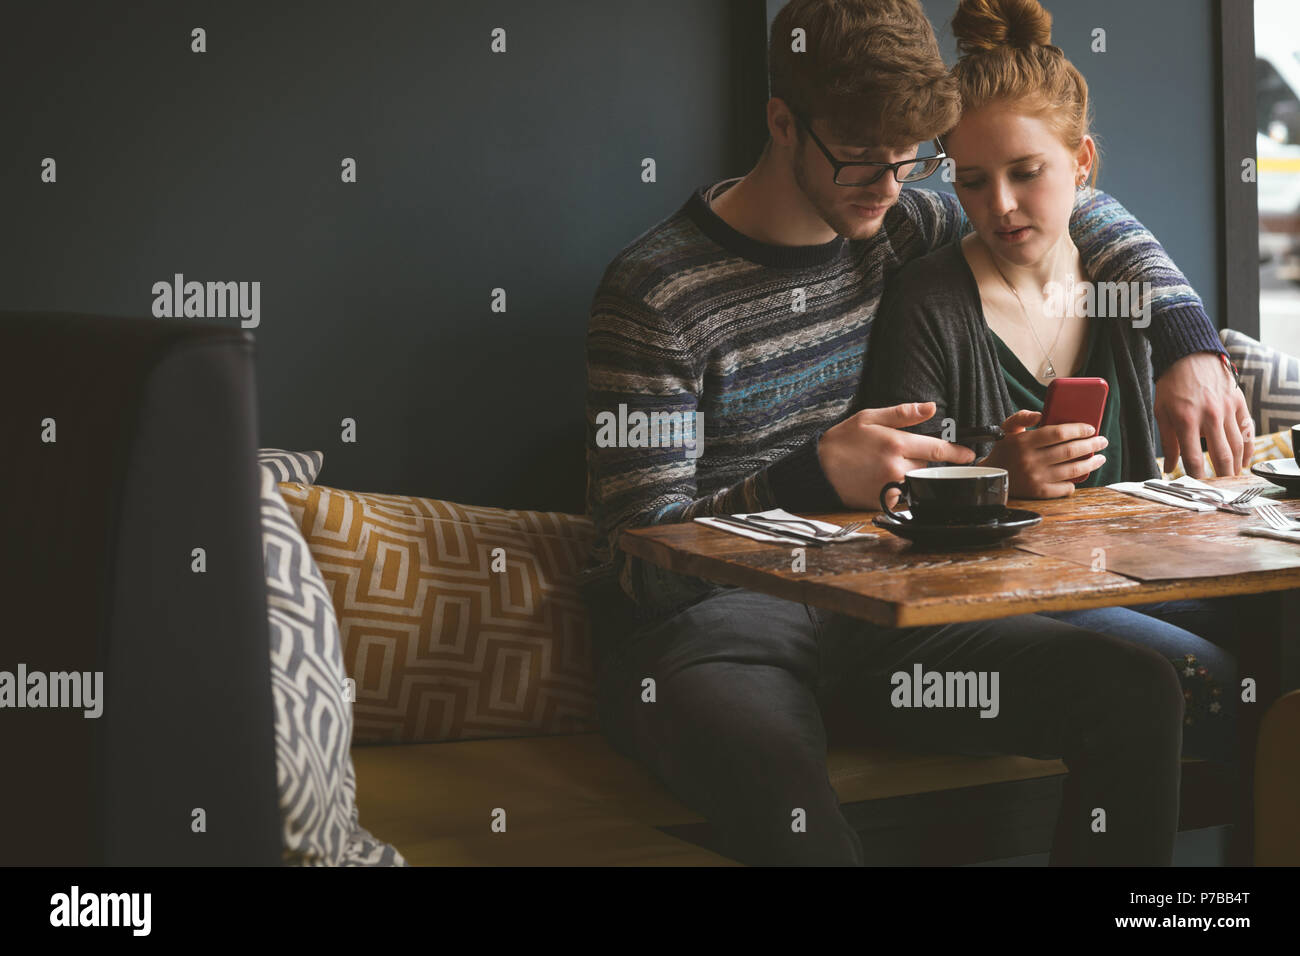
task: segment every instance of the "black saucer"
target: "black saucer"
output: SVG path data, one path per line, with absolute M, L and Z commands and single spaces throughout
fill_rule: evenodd
M 938 549 L 988 546 L 1014 536 L 1024 529 L 1040 524 L 1042 516 L 1029 510 L 1009 508 L 1003 517 L 994 521 L 975 524 L 957 524 L 929 525 L 899 521 L 882 512 L 873 518 L 874 525 L 921 546 Z
M 1285 458 L 1265 461 L 1251 467 L 1251 472 L 1256 475 L 1284 488 L 1289 492 L 1293 493 L 1300 492 L 1300 469 L 1294 460 Z

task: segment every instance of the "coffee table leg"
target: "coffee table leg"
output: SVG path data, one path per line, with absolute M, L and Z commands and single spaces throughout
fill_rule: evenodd
M 1240 612 L 1237 618 L 1238 680 L 1250 677 L 1256 681 L 1256 702 L 1238 704 L 1238 777 L 1236 784 L 1233 831 L 1228 856 L 1229 866 L 1252 866 L 1254 858 L 1254 775 L 1258 733 L 1263 714 L 1280 693 L 1282 657 L 1281 648 L 1284 635 L 1285 605 L 1295 606 L 1296 591 L 1267 593 L 1240 598 Z M 1240 697 L 1240 685 L 1234 691 Z

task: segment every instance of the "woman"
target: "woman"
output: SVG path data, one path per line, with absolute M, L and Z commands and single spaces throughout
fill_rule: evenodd
M 938 408 L 926 431 L 949 418 L 959 427 L 1002 422 L 1007 438 L 975 448 L 985 464 L 1008 469 L 1012 497 L 1049 498 L 1070 495 L 1080 477 L 1084 486 L 1157 477 L 1149 347 L 1133 318 L 1145 303 L 1130 302 L 1129 315 L 1104 315 L 1109 295 L 1078 296 L 1089 283 L 1067 226 L 1080 191 L 1097 180 L 1097 150 L 1089 131 L 1088 91 L 1083 76 L 1050 41 L 1051 18 L 1035 0 L 962 0 L 951 24 L 962 56 L 953 70 L 964 104 L 959 124 L 941 139 L 955 167 L 955 189 L 974 231 L 902 270 L 889 286 L 877 312 L 856 407 L 882 407 L 908 401 L 936 401 Z M 1169 658 L 1182 677 L 1186 702 L 1184 754 L 1222 760 L 1232 758 L 1236 668 L 1231 654 L 1196 633 L 1231 643 L 1231 610 L 1225 602 L 1169 602 L 1137 609 L 1113 608 L 1046 615 L 1152 646 Z M 1093 375 L 1107 380 L 1110 389 L 1099 435 L 1081 423 L 1036 428 L 1051 378 Z

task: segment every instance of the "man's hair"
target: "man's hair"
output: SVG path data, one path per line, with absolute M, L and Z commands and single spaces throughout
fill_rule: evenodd
M 775 15 L 769 43 L 770 96 L 781 98 L 796 114 L 825 121 L 836 141 L 863 145 L 904 146 L 925 142 L 955 126 L 961 109 L 955 82 L 944 63 L 931 25 L 917 0 L 791 0 Z M 807 52 L 797 52 L 793 30 L 803 29 Z

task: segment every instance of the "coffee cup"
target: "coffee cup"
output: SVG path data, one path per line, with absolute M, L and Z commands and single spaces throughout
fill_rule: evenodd
M 944 466 L 916 469 L 906 473 L 904 481 L 887 483 L 880 493 L 881 508 L 895 520 L 920 524 L 978 524 L 994 522 L 1006 516 L 1009 484 L 1008 473 L 1005 469 L 981 466 Z M 906 499 L 911 518 L 898 514 L 886 505 L 886 494 L 893 488 L 902 492 L 901 502 Z

